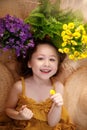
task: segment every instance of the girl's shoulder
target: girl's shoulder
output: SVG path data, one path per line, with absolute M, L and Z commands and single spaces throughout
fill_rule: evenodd
M 22 81 L 20 79 L 19 81 L 15 82 L 12 88 L 13 91 L 16 91 L 20 93 L 22 92 Z

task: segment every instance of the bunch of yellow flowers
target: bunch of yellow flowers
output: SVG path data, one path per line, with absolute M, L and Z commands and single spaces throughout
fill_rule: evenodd
M 80 25 L 76 26 L 73 21 L 72 23 L 64 24 L 63 25 L 63 30 L 61 34 L 63 42 L 62 42 L 61 46 L 58 50 L 59 52 L 68 54 L 70 59 L 76 60 L 84 58 L 87 58 L 87 33 L 83 25 Z

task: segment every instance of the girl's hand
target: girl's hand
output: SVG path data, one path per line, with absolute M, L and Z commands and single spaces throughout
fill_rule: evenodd
M 57 94 L 51 95 L 50 99 L 51 98 L 54 103 L 58 106 L 62 106 L 63 104 L 63 99 L 61 94 L 59 93 L 55 93 Z
M 24 105 L 20 108 L 19 115 L 22 120 L 30 120 L 33 116 L 33 114 L 31 110 L 26 107 L 26 105 Z

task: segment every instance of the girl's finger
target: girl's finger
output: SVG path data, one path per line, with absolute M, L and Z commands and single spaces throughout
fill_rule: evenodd
M 51 99 L 59 97 L 62 97 L 60 93 L 56 93 L 56 94 L 51 96 Z
M 20 111 L 24 109 L 24 107 L 25 109 L 27 105 L 22 105 L 22 108 L 21 106 Z

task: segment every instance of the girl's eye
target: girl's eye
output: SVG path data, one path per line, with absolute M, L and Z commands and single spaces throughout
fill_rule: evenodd
M 51 58 L 50 61 L 56 61 L 56 59 Z
M 42 57 L 40 57 L 36 59 L 40 60 L 43 60 L 45 58 Z

